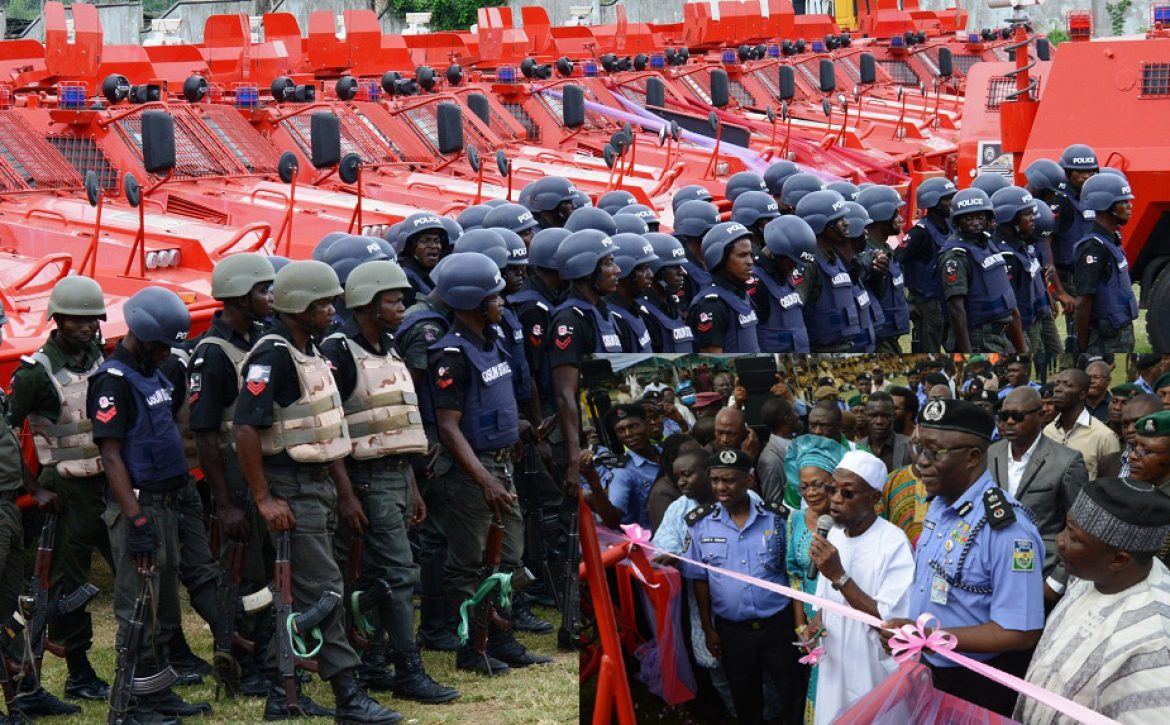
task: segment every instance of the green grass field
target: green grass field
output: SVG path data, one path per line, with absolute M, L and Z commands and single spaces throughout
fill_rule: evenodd
M 458 688 L 463 693 L 460 699 L 444 705 L 422 705 L 392 698 L 389 693 L 373 693 L 376 699 L 403 714 L 408 723 L 577 723 L 579 715 L 578 682 L 578 655 L 556 651 L 556 634 L 539 636 L 521 633 L 519 639 L 529 648 L 538 653 L 556 657 L 551 664 L 520 669 L 503 676 L 488 678 L 454 670 L 454 653 L 424 652 L 423 657 L 427 672 L 441 683 Z M 92 580 L 103 592 L 89 607 L 94 619 L 95 641 L 90 654 L 93 665 L 103 679 L 112 682 L 115 666 L 114 636 L 116 627 L 112 609 L 112 576 L 99 557 Z M 215 686 L 212 678 L 205 678 L 204 685 L 175 688 L 185 700 L 211 702 L 213 715 L 185 720 L 194 723 L 262 723 L 264 698 L 215 699 Z M 184 628 L 193 651 L 210 661 L 212 650 L 212 637 L 209 628 L 184 601 Z M 44 685 L 58 697 L 62 696 L 66 672 L 64 661 L 46 653 L 43 669 Z M 73 717 L 43 718 L 39 722 L 87 724 L 106 721 L 107 711 L 106 703 L 84 703 L 82 713 Z M 332 706 L 332 694 L 328 684 L 316 679 L 306 688 L 309 695 L 320 704 Z M 537 610 L 542 618 L 559 624 L 559 613 L 551 610 Z

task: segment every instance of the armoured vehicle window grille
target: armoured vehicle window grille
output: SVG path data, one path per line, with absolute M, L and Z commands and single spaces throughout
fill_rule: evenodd
M 939 69 L 937 63 L 937 49 L 931 49 L 931 52 L 920 52 L 916 54 L 920 61 L 925 65 L 927 69 L 932 75 L 937 76 L 939 75 Z
M 772 97 L 779 98 L 779 93 L 778 80 L 775 80 L 778 74 L 775 66 L 768 69 L 761 69 L 752 72 L 753 77 L 766 88 Z
M 1004 76 L 994 76 L 989 79 L 987 101 L 985 107 L 987 111 L 998 111 L 1004 101 L 1009 101 L 1008 96 L 1016 92 L 1016 82 L 1015 78 Z M 1037 98 L 1034 90 L 1030 94 L 1033 99 Z M 1039 77 L 1035 76 L 1038 83 Z
M 81 178 L 88 171 L 93 170 L 98 178 L 100 186 L 106 190 L 113 190 L 117 188 L 118 175 L 93 139 L 78 137 L 68 134 L 48 136 L 46 140 L 52 145 Z
M 746 106 L 753 107 L 757 105 L 756 100 L 740 81 L 733 79 L 729 81 L 729 89 L 731 96 L 735 98 L 738 103 L 742 106 Z
M 961 74 L 966 75 L 974 64 L 983 61 L 982 56 L 973 54 L 953 54 L 952 59 L 954 68 Z
M 504 115 L 497 110 L 495 104 L 490 104 L 489 109 L 489 115 L 490 123 L 487 127 L 503 140 L 521 140 L 521 135 L 516 132 L 513 126 Z M 521 124 L 524 128 L 523 139 L 533 139 L 533 130 L 517 115 L 509 112 L 509 116 L 516 122 Z M 521 107 L 521 112 L 527 114 Z M 467 109 L 463 113 L 468 114 Z M 536 133 L 540 133 L 537 128 Z
M 242 166 L 253 173 L 267 174 L 275 172 L 278 160 L 278 156 L 274 147 L 239 114 L 235 109 L 224 106 L 207 105 L 198 107 L 204 122 L 221 143 L 231 151 Z
M 628 100 L 636 104 L 645 106 L 646 101 L 646 92 L 630 85 L 621 85 L 618 89 L 621 94 Z
M 547 93 L 542 93 L 537 96 L 556 120 L 558 124 L 562 124 L 563 114 L 563 105 L 560 98 Z M 608 129 L 613 127 L 606 117 L 587 109 L 586 111 L 584 129 L 589 130 Z M 586 90 L 586 101 L 597 100 Z
M 691 92 L 701 101 L 708 104 L 711 102 L 710 96 L 708 91 L 709 87 L 709 77 L 705 88 L 696 77 L 698 73 L 691 73 L 680 77 L 681 79 Z
M 838 59 L 838 63 L 845 71 L 852 82 L 857 83 L 860 81 L 860 73 L 858 68 L 852 57 L 845 56 Z
M 1165 98 L 1170 97 L 1170 63 L 1160 62 L 1144 62 L 1142 66 L 1141 98 Z
M 811 66 L 811 63 L 802 63 L 794 66 L 800 74 L 806 81 L 808 83 L 814 87 L 819 88 L 819 71 L 814 71 Z
M 435 99 L 434 101 L 402 110 L 404 116 L 434 150 L 438 150 L 438 106 L 442 99 Z M 473 146 L 482 154 L 494 151 L 499 144 L 481 132 L 478 127 L 464 118 L 463 128 L 464 140 L 464 146 Z
M 23 180 L 21 187 L 25 185 L 31 188 L 59 188 L 81 186 L 82 177 L 71 168 L 66 159 L 62 158 L 28 122 L 14 112 L 0 112 L 0 155 L 14 174 Z
M 433 148 L 438 149 L 438 140 L 437 119 L 435 113 L 429 113 L 429 108 L 425 107 L 417 107 L 403 112 L 407 119 Z
M 206 125 L 179 112 L 171 115 L 174 120 L 175 174 L 181 177 L 227 176 L 248 173 L 246 168 L 235 158 L 224 153 L 225 149 Z M 118 121 L 117 126 L 124 140 L 131 145 L 141 160 L 142 153 L 141 114 L 135 113 Z
M 523 125 L 526 131 L 528 141 L 540 141 L 540 128 L 534 121 L 524 108 L 522 104 L 516 103 L 504 103 L 503 106 L 516 120 Z
M 7 163 L 0 163 L 0 191 L 6 192 L 27 190 L 29 188 L 25 181 L 16 170 Z M 1 154 L 7 162 L 8 154 Z
M 389 162 L 406 160 L 406 155 L 398 145 L 382 131 L 378 124 L 377 119 L 382 116 L 382 122 L 389 126 L 393 126 L 393 121 L 389 114 L 382 107 L 375 103 L 361 103 L 352 113 L 354 119 L 360 122 L 362 127 L 367 131 L 371 138 L 380 142 L 384 161 Z
M 895 83 L 906 86 L 918 86 L 920 83 L 920 79 L 911 67 L 906 61 L 899 59 L 883 59 L 878 61 L 879 65 L 889 74 Z

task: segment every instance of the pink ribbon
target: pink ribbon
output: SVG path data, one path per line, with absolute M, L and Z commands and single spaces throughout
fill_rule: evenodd
M 894 630 L 894 634 L 889 641 L 891 653 L 898 664 L 916 656 L 925 648 L 941 653 L 942 650 L 953 650 L 957 644 L 957 637 L 937 627 L 938 619 L 929 613 L 922 613 L 916 623 L 904 625 Z M 927 634 L 927 629 L 933 627 L 933 631 Z
M 811 666 L 816 665 L 825 654 L 824 647 L 818 646 L 812 650 L 798 660 L 799 663 Z
M 951 634 L 937 628 L 927 636 L 925 632 L 930 622 L 938 622 L 937 618 L 929 613 L 923 613 L 915 624 L 902 626 L 896 630 L 891 643 L 900 638 L 899 642 L 901 659 L 894 658 L 900 663 L 925 649 L 1016 691 L 1087 725 L 1120 725 L 1115 721 L 1084 706 L 986 664 L 953 651 L 957 639 Z M 788 587 L 737 572 L 722 569 L 669 552 L 659 552 L 668 554 L 690 565 L 716 572 L 724 576 L 766 589 L 787 597 L 808 603 L 822 610 L 826 610 L 879 629 L 884 629 L 882 620 L 841 603 L 828 600 Z M 638 524 L 622 525 L 625 535 L 624 540 L 652 551 L 659 551 L 650 542 L 650 534 Z M 604 535 L 605 529 L 599 527 L 599 534 Z M 610 542 L 619 537 L 609 536 Z

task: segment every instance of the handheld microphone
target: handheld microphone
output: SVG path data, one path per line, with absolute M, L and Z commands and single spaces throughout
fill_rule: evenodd
M 821 516 L 817 519 L 816 528 L 816 533 L 822 537 L 826 537 L 833 525 L 833 518 L 826 514 Z M 818 575 L 818 571 L 815 563 L 811 563 L 807 574 L 809 580 L 815 579 Z

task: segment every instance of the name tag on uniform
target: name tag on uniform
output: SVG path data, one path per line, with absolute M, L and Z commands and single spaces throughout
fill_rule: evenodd
M 932 603 L 942 606 L 946 606 L 948 598 L 949 585 L 943 577 L 939 576 L 935 576 L 932 581 L 930 599 Z
M 857 296 L 857 301 L 860 306 L 865 306 L 869 304 L 870 300 L 868 292 L 863 292 Z
M 702 537 L 700 540 L 700 544 L 721 543 L 726 543 L 726 537 Z
M 900 274 L 892 279 L 892 283 L 894 287 L 899 287 L 899 288 L 904 286 L 904 275 Z
M 604 348 L 613 349 L 620 348 L 620 337 L 615 334 L 603 334 L 602 339 Z

